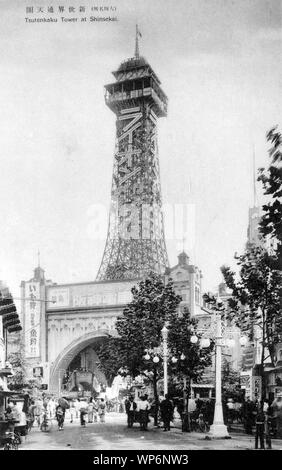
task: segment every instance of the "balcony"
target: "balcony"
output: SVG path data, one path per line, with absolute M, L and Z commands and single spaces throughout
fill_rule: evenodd
M 153 108 L 155 112 L 158 117 L 167 116 L 167 105 L 166 101 L 162 100 L 160 96 L 156 92 L 153 88 L 150 87 L 146 88 L 129 91 L 118 92 L 110 93 L 107 89 L 105 96 L 105 102 L 112 110 L 119 109 L 119 104 L 127 101 L 137 105 L 134 101 L 140 98 L 147 98 L 154 104 Z M 130 106 L 130 103 L 126 104 Z

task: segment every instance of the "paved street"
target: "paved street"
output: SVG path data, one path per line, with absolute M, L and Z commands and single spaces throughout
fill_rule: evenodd
M 43 449 L 56 450 L 80 449 L 91 450 L 196 450 L 228 449 L 241 450 L 254 448 L 254 437 L 236 433 L 232 433 L 232 439 L 226 440 L 205 440 L 205 435 L 200 433 L 182 433 L 180 426 L 180 421 L 176 420 L 174 428 L 169 432 L 165 432 L 161 429 L 154 428 L 150 422 L 148 432 L 141 432 L 137 424 L 131 429 L 127 428 L 125 414 L 111 413 L 106 415 L 106 424 L 99 423 L 89 424 L 84 428 L 80 426 L 79 420 L 71 424 L 67 418 L 64 431 L 58 431 L 56 421 L 53 421 L 51 432 L 47 433 L 43 433 L 36 427 L 32 429 L 25 442 L 20 447 L 21 450 Z M 275 440 L 273 443 L 273 449 L 282 450 L 282 440 Z

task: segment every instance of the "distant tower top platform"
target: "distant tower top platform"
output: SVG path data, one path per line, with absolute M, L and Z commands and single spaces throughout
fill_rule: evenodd
M 150 65 L 144 57 L 139 55 L 139 48 L 138 37 L 140 33 L 137 28 L 136 35 L 135 56 L 122 62 L 116 71 L 112 72 L 116 81 L 105 86 L 105 100 L 107 105 L 115 114 L 119 114 L 121 110 L 130 107 L 139 106 L 141 100 L 149 103 L 157 117 L 163 117 L 167 115 L 167 107 L 168 99 L 161 87 L 161 82 Z

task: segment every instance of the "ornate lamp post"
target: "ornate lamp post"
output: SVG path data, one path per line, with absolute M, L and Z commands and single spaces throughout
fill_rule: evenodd
M 152 354 L 153 355 L 153 359 L 152 359 L 155 365 L 159 363 L 161 356 L 163 359 L 163 364 L 164 386 L 164 394 L 165 396 L 168 392 L 168 365 L 169 353 L 167 341 L 168 337 L 168 329 L 166 325 L 165 324 L 161 331 L 162 335 L 163 343 L 162 341 L 162 346 L 153 348 L 151 349 L 146 349 L 146 355 L 144 356 L 145 360 L 150 360 L 151 356 L 149 355 Z M 170 359 L 173 363 L 177 362 L 177 357 L 176 359 L 174 356 Z
M 224 311 L 223 303 L 217 300 L 217 307 L 218 313 L 215 313 L 211 327 L 205 331 L 201 340 L 201 347 L 209 347 L 210 343 L 210 338 L 215 341 L 215 385 L 216 399 L 213 423 L 208 434 L 209 438 L 230 438 L 227 428 L 228 427 L 224 424 L 222 402 L 222 378 L 221 374 L 222 362 L 222 347 L 226 345 L 229 346 L 234 346 L 234 339 L 232 339 L 232 329 L 227 327 L 223 330 L 220 311 Z M 241 336 L 240 343 L 242 346 L 246 345 L 246 338 Z
M 173 364 L 177 363 L 180 358 L 181 361 L 185 360 L 185 356 L 183 352 L 179 358 L 170 355 L 167 342 L 168 336 L 168 329 L 165 324 L 161 331 L 163 340 L 162 346 L 149 349 L 146 349 L 146 353 L 144 357 L 145 360 L 150 360 L 151 358 L 150 354 L 152 355 L 152 359 L 155 366 L 159 363 L 161 356 L 163 360 L 164 390 L 164 395 L 168 394 L 168 360 L 170 359 Z M 183 394 L 184 408 L 186 411 L 187 420 L 186 418 L 182 431 L 189 431 L 188 419 L 188 415 L 186 395 L 186 377 L 184 377 L 184 387 Z M 194 335 L 190 340 L 195 343 L 199 339 Z
M 168 376 L 167 372 L 168 352 L 167 340 L 168 336 L 168 330 L 166 326 L 164 326 L 161 331 L 163 339 L 163 360 L 164 380 L 164 394 L 165 396 L 168 392 Z
M 218 314 L 216 314 L 215 319 L 215 353 L 216 361 L 215 365 L 216 381 L 216 399 L 213 424 L 210 429 L 209 433 L 210 437 L 218 438 L 223 437 L 230 437 L 228 432 L 227 427 L 224 423 L 223 415 L 222 400 L 222 379 L 221 375 L 222 359 L 222 345 L 223 347 L 222 338 L 222 333 L 221 316 Z

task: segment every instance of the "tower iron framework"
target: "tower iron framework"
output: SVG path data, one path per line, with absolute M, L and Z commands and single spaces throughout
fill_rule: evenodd
M 157 118 L 167 116 L 167 97 L 160 86 L 161 82 L 145 58 L 139 55 L 139 45 L 138 41 L 140 33 L 136 26 L 136 33 L 135 56 L 123 62 L 113 74 L 116 81 L 105 86 L 105 104 L 116 114 L 116 140 L 111 195 L 111 203 L 107 239 L 101 264 L 97 276 L 97 280 L 113 280 L 142 278 L 150 272 L 163 274 L 168 264 L 168 257 L 165 243 L 162 208 L 157 137 Z

